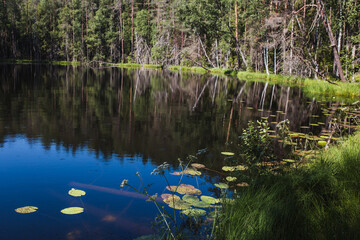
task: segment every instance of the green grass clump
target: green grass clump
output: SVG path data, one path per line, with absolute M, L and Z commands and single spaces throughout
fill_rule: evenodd
M 180 66 L 169 66 L 168 69 L 172 71 L 190 72 L 195 73 L 200 73 L 204 74 L 209 72 L 205 69 L 201 67 L 196 67 Z
M 235 204 L 228 204 L 224 205 L 216 230 L 217 239 L 251 240 L 262 239 L 357 239 L 360 233 L 360 133 L 350 138 L 342 145 L 335 147 L 324 153 L 317 159 L 308 165 L 291 171 L 281 175 L 267 176 L 260 176 L 248 189 L 238 192 Z
M 114 64 L 111 66 L 115 66 L 121 68 L 136 68 L 153 69 L 162 69 L 162 66 L 161 65 L 151 64 L 144 64 L 128 63 L 117 63 L 119 64 Z
M 336 82 L 336 84 L 332 84 L 326 81 L 306 78 L 300 78 L 293 76 L 278 75 L 272 74 L 268 75 L 263 73 L 237 72 L 237 76 L 240 80 L 253 81 L 269 82 L 269 84 L 280 84 L 292 87 L 298 87 L 302 88 L 306 96 L 311 98 L 314 97 L 320 97 L 324 100 L 338 100 L 351 102 L 356 98 L 360 97 L 360 83 L 350 83 Z
M 325 81 L 318 80 L 312 79 L 305 79 L 304 84 L 304 91 L 309 95 L 318 95 L 320 94 L 326 97 L 331 98 L 345 97 L 350 98 L 360 97 L 360 83 L 348 83 L 338 82 L 336 83 L 337 85 L 329 83 Z

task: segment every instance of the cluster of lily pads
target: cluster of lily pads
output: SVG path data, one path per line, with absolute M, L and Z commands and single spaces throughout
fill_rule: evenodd
M 70 207 L 68 208 L 62 209 L 60 212 L 67 215 L 72 215 L 79 214 L 84 212 L 84 208 L 80 207 Z M 38 209 L 38 207 L 32 206 L 24 206 L 26 207 L 22 207 L 15 209 L 15 212 L 23 214 L 26 214 L 36 212 Z M 72 189 L 68 191 L 68 194 L 74 197 L 80 197 L 85 195 L 86 193 L 85 191 L 77 189 L 72 188 Z
M 194 186 L 186 184 L 181 184 L 177 186 L 167 186 L 166 189 L 172 193 L 170 194 L 165 193 L 161 195 L 163 202 L 167 204 L 171 208 L 179 210 L 182 210 L 181 213 L 188 216 L 194 217 L 198 217 L 205 216 L 207 212 L 203 209 L 217 208 L 220 207 L 220 203 L 227 200 L 231 201 L 231 199 L 220 199 L 209 196 L 203 195 L 201 190 L 194 187 Z M 169 173 L 175 175 L 186 175 L 197 176 L 201 175 L 200 169 L 207 169 L 204 164 L 197 163 L 193 163 L 188 167 L 183 170 L 184 171 Z M 214 186 L 223 189 L 227 189 L 230 187 L 225 183 L 220 182 L 214 184 Z M 235 153 L 227 152 L 222 152 L 223 155 L 231 156 Z M 183 196 L 176 195 L 176 193 Z M 200 195 L 202 196 L 197 196 L 195 195 Z

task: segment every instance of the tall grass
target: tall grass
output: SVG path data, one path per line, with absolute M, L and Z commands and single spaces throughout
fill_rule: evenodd
M 348 83 L 336 82 L 336 84 L 332 84 L 326 81 L 306 78 L 300 78 L 293 76 L 278 75 L 272 74 L 268 75 L 261 73 L 237 72 L 237 76 L 240 80 L 269 82 L 271 84 L 280 84 L 289 86 L 294 87 L 301 87 L 306 95 L 309 97 L 320 97 L 324 100 L 340 100 L 344 101 L 348 100 L 352 101 L 355 97 L 356 98 L 360 97 L 360 83 Z
M 259 177 L 249 188 L 238 193 L 235 203 L 224 205 L 223 212 L 216 230 L 217 239 L 251 240 L 264 239 L 359 239 L 360 231 L 360 133 L 350 138 L 342 145 L 335 147 L 324 153 L 317 159 L 308 165 L 291 171 L 281 175 Z

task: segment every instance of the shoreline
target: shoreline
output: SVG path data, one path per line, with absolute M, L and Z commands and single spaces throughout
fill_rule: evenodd
M 174 65 L 164 67 L 160 65 L 152 64 L 122 63 L 100 63 L 99 66 L 106 66 L 130 69 L 139 69 L 137 68 L 152 70 L 162 70 L 166 69 L 170 71 L 199 74 L 208 74 L 221 76 L 236 77 L 237 79 L 252 82 L 268 82 L 270 85 L 279 84 L 291 87 L 298 87 L 302 88 L 307 96 L 311 98 L 315 97 L 319 97 L 323 100 L 354 102 L 360 99 L 360 83 L 356 82 L 350 83 L 336 82 L 336 84 L 332 84 L 324 80 L 298 77 L 278 74 L 268 74 L 257 72 L 238 71 L 233 69 L 223 68 L 212 68 L 206 69 L 199 67 L 178 66 Z M 47 64 L 63 66 L 87 66 L 83 62 L 73 61 L 58 61 L 36 60 L 3 59 L 2 59 L 0 63 L 17 64 Z

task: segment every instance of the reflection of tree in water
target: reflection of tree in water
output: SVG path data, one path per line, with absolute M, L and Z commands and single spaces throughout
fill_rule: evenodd
M 177 158 L 196 153 L 198 149 L 207 147 L 214 156 L 204 159 L 215 167 L 223 164 L 216 160 L 220 151 L 224 150 L 226 141 L 231 109 L 234 108 L 230 128 L 230 141 L 235 140 L 249 121 L 258 119 L 262 116 L 277 115 L 270 121 L 290 120 L 292 128 L 296 129 L 301 125 L 307 123 L 310 115 L 319 114 L 320 108 L 315 104 L 308 104 L 299 89 L 256 82 L 245 82 L 234 79 L 207 75 L 198 75 L 160 71 L 109 69 L 95 70 L 87 68 L 61 67 L 38 65 L 21 66 L 3 65 L 1 69 L 0 128 L 0 142 L 4 142 L 4 138 L 11 135 L 22 134 L 31 139 L 40 139 L 46 149 L 54 143 L 62 146 L 69 151 L 75 152 L 80 148 L 90 148 L 106 162 L 115 154 L 120 159 L 123 154 L 142 154 L 145 162 L 149 160 L 155 163 L 169 162 L 177 165 Z M 285 114 L 274 113 L 277 110 L 285 111 Z M 262 107 L 264 111 L 256 111 Z M 272 109 L 272 114 L 266 111 Z M 253 111 L 246 108 L 253 107 Z

